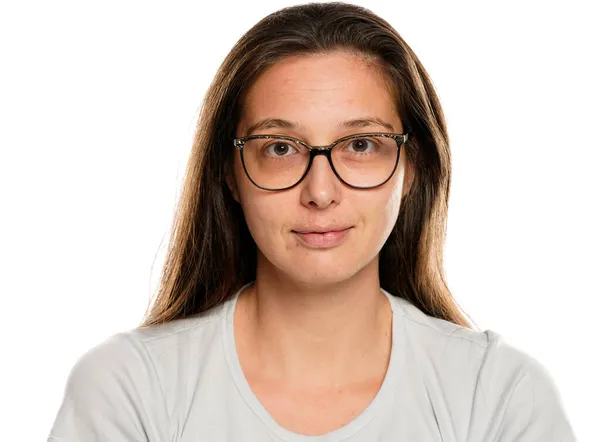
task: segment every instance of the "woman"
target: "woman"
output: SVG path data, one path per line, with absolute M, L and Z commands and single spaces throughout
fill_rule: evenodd
M 461 312 L 444 283 L 442 252 L 451 172 L 449 143 L 441 107 L 424 67 L 396 31 L 385 21 L 360 7 L 336 2 L 288 7 L 264 18 L 240 39 L 219 69 L 204 101 L 159 293 L 139 328 L 114 335 L 82 356 L 73 369 L 49 440 L 80 441 L 419 441 L 575 441 L 554 382 L 540 362 L 504 342 L 496 332 L 475 330 Z

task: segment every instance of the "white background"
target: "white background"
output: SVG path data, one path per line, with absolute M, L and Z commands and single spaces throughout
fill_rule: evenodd
M 0 292 L 2 296 L 0 403 L 2 440 L 23 441 L 45 440 L 60 404 L 67 375 L 80 354 L 109 336 L 137 325 L 156 286 L 199 106 L 214 72 L 237 39 L 261 17 L 291 3 L 284 1 L 210 2 L 208 7 L 196 2 L 71 1 L 36 2 L 16 1 L 0 5 Z M 453 156 L 453 176 L 445 258 L 448 283 L 456 299 L 481 329 L 493 328 L 512 343 L 542 361 L 556 381 L 575 431 L 582 441 L 598 440 L 599 350 L 598 338 L 600 221 L 598 210 L 600 185 L 598 27 L 591 2 L 503 2 L 495 6 L 476 3 L 417 1 L 357 1 L 389 21 L 412 47 L 431 76 L 446 114 Z

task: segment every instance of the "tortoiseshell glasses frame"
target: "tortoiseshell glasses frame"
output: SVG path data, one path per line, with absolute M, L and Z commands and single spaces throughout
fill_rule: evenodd
M 374 132 L 354 134 L 343 137 L 326 146 L 312 146 L 297 138 L 284 135 L 253 135 L 234 139 L 233 144 L 240 152 L 241 161 L 245 172 L 249 180 L 256 186 L 264 190 L 274 191 L 287 190 L 299 184 L 305 177 L 308 173 L 312 164 L 314 157 L 318 155 L 325 155 L 334 173 L 339 180 L 350 187 L 358 189 L 370 189 L 382 186 L 392 177 L 396 170 L 399 160 L 401 147 L 408 139 L 410 131 L 403 134 L 395 133 L 384 133 Z M 289 186 L 281 188 L 269 188 L 262 186 L 255 182 L 248 172 L 246 164 L 244 160 L 243 149 L 246 142 L 256 139 L 273 139 L 290 141 L 309 150 L 310 156 L 306 169 L 300 178 L 293 184 Z M 374 137 L 372 136 L 392 138 L 396 141 L 397 150 L 394 167 L 389 175 L 381 182 L 375 185 L 366 187 L 352 185 L 343 179 L 335 168 L 332 159 L 331 153 L 335 146 L 344 141 L 366 137 Z

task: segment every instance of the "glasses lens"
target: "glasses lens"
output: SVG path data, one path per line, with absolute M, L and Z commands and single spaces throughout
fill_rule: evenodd
M 261 187 L 268 189 L 280 189 L 292 186 L 298 182 L 306 170 L 310 158 L 309 150 L 301 145 L 289 140 L 273 138 L 264 139 L 260 138 L 246 141 L 242 151 L 244 163 L 248 174 L 252 181 Z
M 332 159 L 335 169 L 342 179 L 352 186 L 359 187 L 371 187 L 380 185 L 389 178 L 394 171 L 398 155 L 398 145 L 395 139 L 389 137 L 372 135 L 348 139 L 337 144 L 332 151 Z
M 340 142 L 334 146 L 331 154 L 334 167 L 339 176 L 348 184 L 355 187 L 375 187 L 386 181 L 394 171 L 398 155 L 398 146 L 396 140 L 389 137 L 373 135 L 365 135 Z M 286 188 L 292 186 L 298 182 L 304 174 L 310 159 L 310 151 L 303 146 L 293 141 L 275 138 L 259 138 L 246 141 L 242 153 L 245 166 L 250 179 L 260 187 L 273 190 Z

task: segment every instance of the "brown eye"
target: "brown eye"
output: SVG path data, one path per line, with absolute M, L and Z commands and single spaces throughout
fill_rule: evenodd
M 357 138 L 359 139 L 354 139 L 349 142 L 345 150 L 350 150 L 350 153 L 368 153 L 376 148 L 376 141 L 368 138 Z
M 297 148 L 291 143 L 286 140 L 277 140 L 265 144 L 261 150 L 263 155 L 269 158 L 286 158 L 295 154 L 295 153 L 299 153 Z
M 290 149 L 290 145 L 286 143 L 282 143 L 278 142 L 279 143 L 273 143 L 268 147 L 272 147 L 272 152 L 277 156 L 282 156 L 286 154 Z

